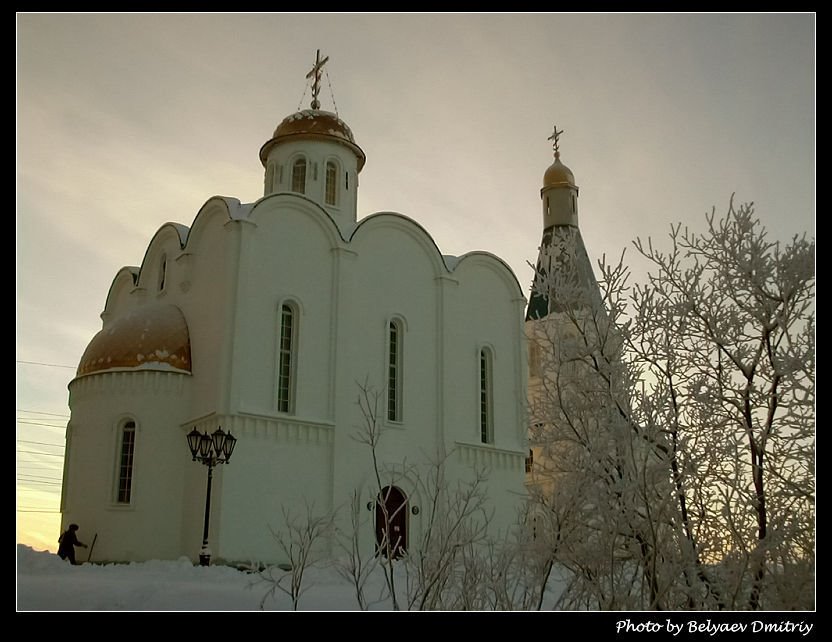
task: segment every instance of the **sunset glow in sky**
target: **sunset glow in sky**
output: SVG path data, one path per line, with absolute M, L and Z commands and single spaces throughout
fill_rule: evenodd
M 775 238 L 815 232 L 815 16 L 811 14 L 716 15 L 542 14 L 262 14 L 17 14 L 17 183 L 16 202 L 17 406 L 17 541 L 41 548 L 57 548 L 63 438 L 69 413 L 67 385 L 88 342 L 97 333 L 109 285 L 120 266 L 139 265 L 152 235 L 166 220 L 190 225 L 201 205 L 214 194 L 252 202 L 262 197 L 263 171 L 257 152 L 283 118 L 311 101 L 304 81 L 318 48 L 330 58 L 320 98 L 324 109 L 339 111 L 367 156 L 359 187 L 359 219 L 376 211 L 399 211 L 423 224 L 445 255 L 485 249 L 506 260 L 527 292 L 541 234 L 540 185 L 553 154 L 547 138 L 558 125 L 562 161 L 573 170 L 579 189 L 579 222 L 590 257 L 615 259 L 636 236 L 664 239 L 674 221 L 702 230 L 705 211 L 725 212 L 732 192 L 737 201 L 754 201 L 759 216 Z M 636 281 L 643 278 L 644 265 L 628 250 Z

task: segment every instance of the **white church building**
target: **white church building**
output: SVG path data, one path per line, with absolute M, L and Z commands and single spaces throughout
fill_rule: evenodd
M 113 278 L 101 316 L 103 327 L 91 340 L 69 385 L 71 418 L 67 427 L 61 527 L 77 522 L 87 534 L 98 533 L 93 560 L 196 559 L 203 540 L 207 468 L 193 461 L 186 437 L 193 429 L 210 434 L 221 428 L 238 439 L 230 461 L 213 469 L 209 539 L 214 561 L 282 561 L 272 532 L 283 528 L 283 509 L 300 516 L 308 505 L 317 513 L 338 511 L 343 521 L 354 491 L 359 492 L 368 543 L 378 536 L 377 486 L 369 447 L 356 438 L 367 422 L 357 403 L 362 383 L 378 394 L 379 467 L 404 550 L 421 536 L 426 517 L 417 472 L 438 458 L 446 458 L 445 478 L 452 484 L 484 469 L 493 529 L 508 529 L 525 494 L 524 461 L 528 452 L 526 408 L 527 376 L 523 291 L 511 269 L 495 255 L 478 250 L 458 257 L 443 255 L 429 234 L 414 218 L 388 211 L 357 217 L 359 175 L 367 159 L 346 123 L 336 114 L 319 108 L 321 62 L 315 62 L 312 107 L 285 117 L 259 152 L 265 176 L 264 197 L 248 205 L 229 197 L 208 198 L 189 226 L 165 222 L 150 241 L 139 267 L 122 267 Z

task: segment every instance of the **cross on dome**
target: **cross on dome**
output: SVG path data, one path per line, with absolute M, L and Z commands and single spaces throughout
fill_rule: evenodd
M 553 140 L 553 149 L 555 158 L 558 159 L 560 155 L 559 150 L 559 136 L 565 132 L 562 130 L 558 131 L 556 125 L 553 128 L 553 132 L 551 136 L 547 140 Z
M 312 93 L 312 99 L 311 107 L 314 111 L 320 109 L 320 104 L 318 97 L 320 90 L 321 71 L 323 67 L 329 59 L 328 55 L 322 61 L 320 58 L 320 49 L 318 49 L 316 55 L 316 60 L 312 69 L 307 73 L 306 78 L 313 78 Z

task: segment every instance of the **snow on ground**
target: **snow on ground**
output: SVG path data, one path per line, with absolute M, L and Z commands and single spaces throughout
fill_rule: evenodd
M 186 557 L 176 561 L 151 561 L 139 563 L 102 565 L 88 564 L 73 566 L 49 551 L 36 551 L 29 547 L 17 544 L 17 610 L 25 611 L 257 611 L 269 587 L 258 580 L 258 575 L 222 566 L 201 567 L 193 565 Z M 303 582 L 310 590 L 300 598 L 299 610 L 358 610 L 349 584 L 332 569 L 307 569 Z M 267 598 L 262 610 L 291 610 L 291 599 L 278 590 L 274 597 Z
M 176 561 L 152 561 L 124 564 L 85 564 L 73 566 L 49 551 L 37 551 L 28 546 L 17 544 L 17 610 L 22 611 L 270 611 L 292 610 L 290 597 L 279 590 L 267 597 L 270 585 L 264 582 L 257 573 L 249 573 L 225 566 L 200 567 L 183 557 Z M 304 592 L 300 597 L 299 610 L 328 611 L 359 610 L 352 585 L 331 566 L 306 569 L 303 582 Z M 387 591 L 381 569 L 377 567 L 365 586 L 365 595 L 373 610 L 390 610 L 392 606 L 389 598 L 382 599 Z M 551 608 L 563 585 L 563 580 L 552 576 L 544 609 Z M 405 577 L 397 578 L 398 587 L 403 587 Z M 277 578 L 282 571 L 274 570 Z

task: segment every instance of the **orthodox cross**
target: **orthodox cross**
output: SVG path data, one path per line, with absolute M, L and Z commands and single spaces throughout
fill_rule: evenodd
M 315 64 L 306 76 L 306 79 L 313 78 L 312 93 L 312 97 L 313 99 L 311 105 L 312 109 L 316 110 L 320 109 L 320 103 L 318 100 L 318 96 L 320 89 L 321 70 L 328 60 L 328 56 L 321 60 L 320 57 L 320 51 L 318 48 L 316 55 L 316 59 Z
M 559 158 L 559 139 L 560 135 L 564 133 L 563 130 L 558 131 L 556 125 L 555 125 L 553 129 L 553 133 L 547 140 L 553 140 L 553 149 L 555 158 Z

